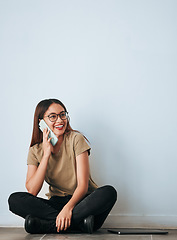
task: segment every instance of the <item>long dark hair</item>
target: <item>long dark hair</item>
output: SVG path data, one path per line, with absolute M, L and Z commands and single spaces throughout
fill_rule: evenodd
M 41 101 L 40 101 L 36 107 L 34 115 L 34 119 L 33 128 L 32 137 L 30 147 L 38 143 L 41 143 L 43 140 L 43 135 L 39 128 L 38 123 L 39 125 L 39 119 L 42 119 L 44 115 L 44 114 L 47 110 L 51 104 L 55 103 L 61 105 L 67 113 L 67 110 L 63 103 L 60 100 L 56 99 L 46 99 Z M 72 129 L 70 125 L 69 120 L 67 122 L 67 126 L 65 132 L 65 133 L 69 133 L 70 131 L 74 131 L 79 132 L 77 131 Z

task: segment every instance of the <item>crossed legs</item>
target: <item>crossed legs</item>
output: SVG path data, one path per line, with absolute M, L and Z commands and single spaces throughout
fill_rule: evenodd
M 31 215 L 38 218 L 47 220 L 51 220 L 55 221 L 58 214 L 70 199 L 72 196 L 61 197 L 57 196 L 52 197 L 48 200 L 34 196 L 32 194 L 24 192 L 17 192 L 11 194 L 8 201 L 9 203 L 9 209 L 15 214 L 24 218 L 28 215 Z M 94 231 L 100 228 L 114 205 L 117 199 L 117 193 L 115 189 L 111 186 L 107 185 L 99 188 L 95 190 L 95 191 L 88 195 L 75 206 L 73 210 L 72 221 L 72 227 L 77 226 L 86 218 L 91 215 L 95 216 L 94 217 Z

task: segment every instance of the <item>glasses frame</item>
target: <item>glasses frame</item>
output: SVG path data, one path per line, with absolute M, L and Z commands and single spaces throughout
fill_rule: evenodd
M 63 111 L 58 114 L 54 113 L 52 113 L 44 117 L 48 117 L 51 122 L 56 122 L 58 119 L 59 116 L 61 120 L 65 120 L 69 118 L 68 113 L 67 111 Z M 56 115 L 57 117 L 55 121 L 53 121 L 50 119 L 50 115 Z M 65 113 L 65 118 L 63 119 L 61 118 L 61 114 L 64 113 Z

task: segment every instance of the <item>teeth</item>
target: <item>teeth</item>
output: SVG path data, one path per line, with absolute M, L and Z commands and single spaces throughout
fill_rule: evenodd
M 56 126 L 56 128 L 61 128 L 65 125 L 59 125 L 61 126 Z

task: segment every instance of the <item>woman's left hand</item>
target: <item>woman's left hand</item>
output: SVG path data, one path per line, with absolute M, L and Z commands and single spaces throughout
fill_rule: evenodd
M 56 219 L 56 222 L 57 232 L 64 230 L 65 231 L 69 226 L 70 228 L 71 222 L 72 212 L 72 208 L 71 210 L 66 204 L 58 215 Z

